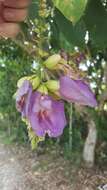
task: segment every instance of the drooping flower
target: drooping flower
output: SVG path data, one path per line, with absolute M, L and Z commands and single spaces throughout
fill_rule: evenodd
M 74 80 L 67 76 L 62 76 L 60 79 L 60 93 L 62 97 L 63 98 L 69 102 L 81 104 L 79 105 L 87 105 L 91 107 L 95 107 L 97 106 L 97 102 L 93 93 L 88 85 L 84 81 L 80 80 Z
M 16 95 L 16 107 L 19 112 L 21 112 L 22 116 L 23 117 L 27 117 L 29 110 L 30 100 L 32 92 L 32 87 L 29 81 L 27 80 L 25 80 L 20 88 L 17 90 Z
M 56 137 L 60 136 L 63 132 L 63 130 L 66 125 L 66 120 L 64 112 L 64 105 L 62 101 L 58 101 L 54 100 L 50 97 L 47 95 L 42 95 L 42 94 L 38 92 L 34 92 L 32 95 L 31 102 L 31 110 L 29 116 L 28 116 L 30 124 L 32 128 L 35 132 L 37 136 L 42 137 L 43 137 L 47 134 L 51 137 Z

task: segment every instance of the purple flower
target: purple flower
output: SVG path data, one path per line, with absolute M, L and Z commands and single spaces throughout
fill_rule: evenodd
M 17 91 L 16 96 L 16 107 L 18 111 L 22 113 L 22 117 L 27 117 L 29 110 L 30 100 L 32 92 L 32 87 L 29 81 L 27 80 L 25 80 L 22 85 Z
M 89 87 L 84 81 L 80 80 L 74 80 L 66 76 L 64 76 L 60 78 L 60 93 L 62 97 L 63 98 L 69 102 L 81 104 L 79 105 L 87 105 L 93 107 L 97 106 L 97 103 L 95 97 L 93 93 L 90 89 Z
M 43 137 L 47 134 L 51 137 L 56 137 L 60 136 L 63 132 L 63 130 L 66 124 L 66 120 L 64 112 L 64 103 L 63 105 L 62 101 L 56 101 L 54 100 L 50 97 L 46 95 L 42 95 L 42 94 L 38 92 L 34 92 L 32 95 L 31 102 L 31 109 L 30 113 L 28 117 L 31 126 L 35 132 L 37 136 L 42 137 Z

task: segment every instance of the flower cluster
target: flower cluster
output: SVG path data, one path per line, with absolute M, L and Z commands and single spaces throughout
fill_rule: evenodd
M 64 104 L 61 100 L 59 101 L 53 99 L 49 96 L 45 94 L 43 94 L 38 91 L 33 91 L 33 89 L 29 80 L 24 80 L 24 81 L 21 87 L 18 89 L 16 97 L 16 106 L 18 111 L 21 112 L 23 118 L 24 117 L 29 122 L 36 135 L 40 137 L 44 137 L 46 134 L 46 133 L 51 137 L 55 137 L 60 136 L 63 132 L 63 130 L 66 125 L 66 120 L 64 112 Z
M 51 137 L 56 137 L 60 136 L 63 132 L 63 130 L 67 123 L 64 110 L 64 102 L 66 101 L 70 103 L 75 103 L 92 107 L 96 107 L 97 105 L 96 99 L 87 82 L 85 81 L 80 72 L 72 68 L 72 65 L 62 58 L 60 54 L 55 54 L 51 56 L 45 61 L 44 61 L 42 66 L 41 75 L 33 75 L 29 77 L 24 77 L 18 81 L 18 89 L 16 93 L 16 107 L 19 112 L 21 112 L 22 118 L 24 118 L 38 137 L 45 137 L 47 133 Z

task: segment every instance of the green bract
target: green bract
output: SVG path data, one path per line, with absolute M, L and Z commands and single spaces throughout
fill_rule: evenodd
M 61 59 L 61 56 L 58 54 L 55 54 L 51 56 L 44 62 L 44 64 L 47 68 L 51 70 L 52 68 L 53 70 L 60 61 Z
M 37 91 L 42 93 L 43 94 L 48 94 L 48 90 L 45 84 L 41 84 L 37 90 Z
M 46 85 L 49 90 L 49 91 L 54 92 L 58 90 L 59 90 L 59 81 L 54 80 L 50 80 L 46 82 Z
M 33 91 L 34 89 L 35 91 L 40 84 L 40 78 L 38 76 L 34 78 L 30 80 L 30 81 L 32 85 Z

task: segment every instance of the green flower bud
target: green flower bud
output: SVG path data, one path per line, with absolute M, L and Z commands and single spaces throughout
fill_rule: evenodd
M 40 79 L 37 75 L 37 77 L 31 79 L 30 81 L 32 85 L 33 90 L 36 90 L 37 88 L 40 84 Z
M 58 54 L 55 54 L 51 56 L 44 62 L 44 64 L 47 68 L 51 70 L 56 68 L 54 67 L 60 62 L 61 58 L 62 57 Z
M 38 91 L 43 94 L 48 94 L 48 90 L 46 86 L 43 84 L 42 85 L 41 84 L 37 90 Z
M 49 91 L 53 92 L 58 91 L 60 87 L 59 82 L 59 81 L 54 80 L 50 80 L 46 82 L 46 85 L 49 90 Z

